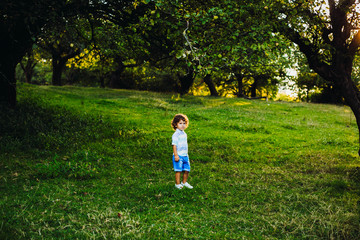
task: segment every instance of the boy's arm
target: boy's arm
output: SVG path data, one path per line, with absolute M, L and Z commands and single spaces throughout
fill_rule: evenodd
M 176 163 L 178 161 L 179 161 L 180 158 L 179 157 L 177 153 L 177 149 L 176 145 L 171 145 L 173 146 L 173 150 Z

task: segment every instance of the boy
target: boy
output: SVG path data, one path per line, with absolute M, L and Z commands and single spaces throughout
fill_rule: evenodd
M 181 114 L 177 114 L 173 119 L 171 124 L 175 132 L 172 136 L 173 156 L 173 163 L 175 174 L 175 186 L 177 189 L 181 189 L 184 187 L 191 189 L 193 188 L 187 181 L 190 170 L 190 164 L 188 154 L 187 134 L 183 131 L 188 127 L 189 121 L 186 115 Z M 180 183 L 181 172 L 183 172 L 183 179 L 182 183 Z

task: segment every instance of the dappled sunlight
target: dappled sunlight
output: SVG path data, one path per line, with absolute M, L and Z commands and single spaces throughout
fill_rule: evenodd
M 249 105 L 252 103 L 248 102 L 236 102 L 232 105 L 239 106 Z

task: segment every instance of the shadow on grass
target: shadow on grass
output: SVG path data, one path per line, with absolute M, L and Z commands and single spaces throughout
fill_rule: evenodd
M 103 134 L 107 133 L 106 129 L 110 127 L 103 122 L 102 118 L 90 115 L 82 114 L 68 110 L 63 107 L 50 105 L 43 101 L 32 97 L 33 98 L 26 98 L 19 102 L 15 110 L 2 106 L 0 108 L 1 117 L 0 121 L 1 131 L 0 143 L 3 149 L 8 153 L 23 151 L 26 152 L 34 149 L 51 151 L 65 149 L 69 150 L 75 148 L 80 144 L 90 140 L 95 140 L 101 136 L 98 135 L 99 129 L 104 130 Z

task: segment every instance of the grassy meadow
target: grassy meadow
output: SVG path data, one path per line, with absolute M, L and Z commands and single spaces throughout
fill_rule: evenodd
M 17 111 L 1 108 L 0 131 L 0 239 L 360 239 L 360 163 L 358 155 L 358 132 L 355 120 L 349 108 L 345 106 L 224 98 L 198 97 L 135 91 L 91 88 L 19 85 Z M 171 137 L 173 133 L 170 123 L 175 113 L 185 113 L 191 122 L 187 130 L 192 171 L 188 181 L 195 189 L 175 190 L 171 158 Z

